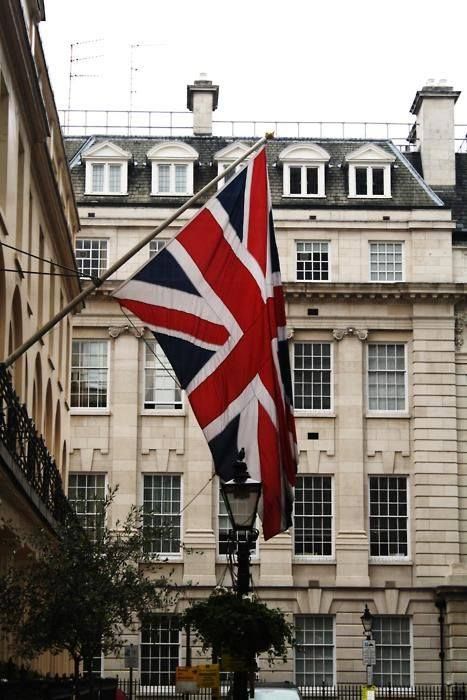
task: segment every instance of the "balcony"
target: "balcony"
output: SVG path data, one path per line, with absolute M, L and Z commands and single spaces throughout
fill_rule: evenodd
M 73 512 L 63 490 L 61 477 L 54 460 L 48 450 L 42 437 L 38 434 L 33 421 L 28 415 L 25 405 L 21 403 L 12 386 L 8 371 L 0 363 L 0 476 L 7 479 L 9 485 L 13 487 L 22 501 L 27 500 L 31 508 L 55 531 Z

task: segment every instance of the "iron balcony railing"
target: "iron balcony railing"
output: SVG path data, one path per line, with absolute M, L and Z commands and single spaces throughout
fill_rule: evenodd
M 213 135 L 232 138 L 249 137 L 261 137 L 266 132 L 273 131 L 277 137 L 301 138 L 390 139 L 403 151 L 414 150 L 413 137 L 413 124 L 408 122 L 329 121 L 301 121 L 267 120 L 213 120 Z M 59 110 L 60 122 L 64 136 L 87 136 L 95 134 L 103 135 L 144 137 L 165 136 L 185 136 L 193 134 L 193 113 L 186 111 L 120 110 L 74 109 Z M 455 150 L 459 152 L 467 152 L 467 124 L 456 124 L 455 129 Z
M 26 480 L 54 520 L 59 523 L 63 523 L 73 512 L 63 490 L 61 477 L 53 458 L 50 454 L 43 439 L 38 433 L 34 423 L 29 416 L 25 405 L 21 403 L 12 386 L 9 374 L 5 367 L 0 364 L 0 441 L 14 465 L 12 476 L 22 475 Z M 21 482 L 21 478 L 16 478 L 17 482 Z

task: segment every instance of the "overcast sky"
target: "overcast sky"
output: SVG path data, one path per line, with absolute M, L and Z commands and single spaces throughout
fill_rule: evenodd
M 467 3 L 463 0 L 390 0 L 236 0 L 171 0 L 45 0 L 46 22 L 40 26 L 58 108 L 68 105 L 70 42 L 77 42 L 75 57 L 103 56 L 73 63 L 73 72 L 95 74 L 99 77 L 79 77 L 72 79 L 71 108 L 130 108 L 130 65 L 133 52 L 133 108 L 138 109 L 186 110 L 186 86 L 203 72 L 220 87 L 217 119 L 293 120 L 298 121 L 414 121 L 408 111 L 416 91 L 430 78 L 445 79 L 462 93 L 456 109 L 456 123 L 467 123 L 467 73 L 466 69 Z M 146 44 L 132 50 L 130 44 Z M 101 39 L 98 43 L 81 43 Z

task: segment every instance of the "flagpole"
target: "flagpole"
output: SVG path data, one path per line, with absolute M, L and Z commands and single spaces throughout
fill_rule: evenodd
M 219 181 L 231 172 L 250 155 L 273 137 L 273 133 L 267 133 L 242 155 L 189 199 L 162 223 L 150 232 L 132 248 L 98 277 L 94 277 L 88 285 L 62 309 L 6 358 L 0 365 L 8 368 L 25 352 L 86 298 L 115 272 L 154 238 L 165 229 L 179 216 L 190 207 Z

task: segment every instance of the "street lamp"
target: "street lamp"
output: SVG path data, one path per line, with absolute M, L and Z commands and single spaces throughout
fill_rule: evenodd
M 245 452 L 242 448 L 234 465 L 234 474 L 232 479 L 226 482 L 221 482 L 221 491 L 232 528 L 229 536 L 237 543 L 237 574 L 235 587 L 237 595 L 241 597 L 249 592 L 250 586 L 250 553 L 258 536 L 258 531 L 254 528 L 261 491 L 261 482 L 251 478 L 244 460 Z M 233 700 L 246 700 L 248 696 L 248 671 L 242 671 L 236 670 L 234 674 Z
M 365 632 L 368 638 L 372 639 L 373 616 L 369 610 L 367 604 L 365 604 L 365 609 L 363 614 L 360 618 Z
M 363 642 L 363 662 L 366 667 L 367 681 L 367 686 L 373 686 L 373 668 L 376 662 L 375 645 L 372 633 L 374 617 L 373 616 L 368 608 L 367 604 L 365 602 L 365 608 L 363 613 L 360 618 L 362 623 L 366 638 Z

